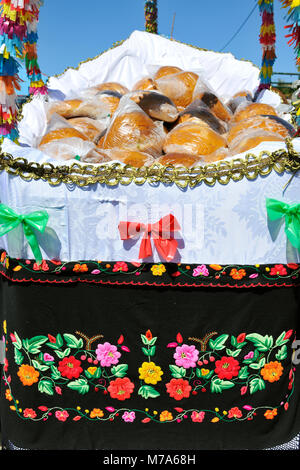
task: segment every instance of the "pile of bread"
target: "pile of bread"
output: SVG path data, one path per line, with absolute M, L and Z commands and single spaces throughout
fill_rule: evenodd
M 39 149 L 51 157 L 58 160 L 76 159 L 89 163 L 100 163 L 114 161 L 137 167 L 159 163 L 165 166 L 180 165 L 189 168 L 193 166 L 215 162 L 248 151 L 264 141 L 283 141 L 288 137 L 292 137 L 295 131 L 292 125 L 278 115 L 274 107 L 267 104 L 255 102 L 249 92 L 245 91 L 238 93 L 225 102 L 202 78 L 195 73 L 172 66 L 161 66 L 153 76 L 143 78 L 136 83 L 131 90 L 117 82 L 107 82 L 83 90 L 76 98 L 63 101 L 52 101 L 47 104 L 47 128 L 39 143 Z

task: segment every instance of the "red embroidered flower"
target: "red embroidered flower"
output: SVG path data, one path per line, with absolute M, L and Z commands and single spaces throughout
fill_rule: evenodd
M 117 272 L 119 271 L 123 272 L 124 270 L 124 272 L 128 271 L 128 265 L 124 262 L 116 262 L 113 268 L 113 272 Z
M 271 267 L 270 275 L 280 275 L 282 276 L 287 274 L 287 271 L 285 267 L 281 264 L 277 265 L 275 265 L 272 269 Z
M 242 417 L 242 413 L 240 409 L 238 407 L 234 407 L 230 409 L 228 413 L 228 417 L 231 418 L 240 418 Z
M 109 391 L 111 397 L 122 401 L 128 398 L 130 398 L 130 396 L 134 389 L 134 385 L 127 376 L 124 378 L 118 378 L 115 380 L 110 382 L 110 384 L 107 390 Z
M 166 384 L 167 391 L 171 397 L 172 397 L 176 400 L 180 400 L 184 398 L 188 398 L 190 394 L 190 392 L 192 388 L 187 380 L 181 379 L 171 379 L 171 381 L 170 382 Z
M 222 379 L 230 379 L 238 375 L 240 367 L 238 361 L 232 357 L 228 357 L 224 356 L 219 360 L 215 362 L 216 366 L 215 371 L 219 378 Z
M 241 343 L 245 341 L 246 335 L 245 333 L 242 333 L 238 335 L 237 339 L 237 343 Z
M 246 271 L 243 269 L 239 269 L 238 271 L 235 267 L 234 269 L 231 269 L 230 276 L 234 279 L 239 280 L 246 276 Z
M 59 362 L 59 366 L 58 369 L 61 373 L 62 376 L 67 378 L 70 379 L 74 378 L 78 378 L 83 370 L 80 366 L 81 365 L 81 361 L 77 360 L 74 356 L 68 356 L 70 357 L 65 357 L 63 360 Z
M 153 339 L 152 338 L 152 332 L 148 329 L 146 333 L 145 334 L 146 338 L 149 340 Z
M 23 413 L 24 417 L 33 419 L 37 416 L 36 412 L 32 409 L 30 408 L 26 408 Z

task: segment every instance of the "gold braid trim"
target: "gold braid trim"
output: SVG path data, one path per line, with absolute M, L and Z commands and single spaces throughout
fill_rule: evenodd
M 26 181 L 42 179 L 54 187 L 62 183 L 75 185 L 82 187 L 98 183 L 113 186 L 118 184 L 127 185 L 133 183 L 141 185 L 147 182 L 153 184 L 163 183 L 168 184 L 175 184 L 181 188 L 189 187 L 193 188 L 202 183 L 212 187 L 217 183 L 224 185 L 228 184 L 231 180 L 237 182 L 246 177 L 249 180 L 253 180 L 260 176 L 265 176 L 275 171 L 279 174 L 286 172 L 296 173 L 300 168 L 300 158 L 298 153 L 294 151 L 291 140 L 286 139 L 287 150 L 283 149 L 273 152 L 263 151 L 257 156 L 248 153 L 244 158 L 238 158 L 191 168 L 169 166 L 165 166 L 155 163 L 149 167 L 135 168 L 131 166 L 119 164 L 85 165 L 78 163 L 56 166 L 50 163 L 29 162 L 23 158 L 15 158 L 9 154 L 0 152 L 0 171 L 6 171 L 9 175 L 17 176 Z

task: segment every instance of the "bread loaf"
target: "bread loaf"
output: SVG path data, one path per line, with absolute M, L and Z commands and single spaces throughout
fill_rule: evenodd
M 155 83 L 159 91 L 163 94 L 170 98 L 176 106 L 181 106 L 186 107 L 192 102 L 194 89 L 198 79 L 198 75 L 192 72 L 184 71 L 171 75 L 165 76 L 161 78 L 155 79 Z
M 273 115 L 277 116 L 277 113 L 273 106 L 267 104 L 254 102 L 255 103 L 245 103 L 239 107 L 237 109 L 233 116 L 233 121 L 236 122 L 242 121 L 250 117 L 260 115 Z

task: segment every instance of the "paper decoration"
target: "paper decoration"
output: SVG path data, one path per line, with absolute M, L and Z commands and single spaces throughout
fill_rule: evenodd
M 260 33 L 260 41 L 262 48 L 262 62 L 260 76 L 260 84 L 258 90 L 259 92 L 263 89 L 269 89 L 271 85 L 271 81 L 273 70 L 273 66 L 276 59 L 275 48 L 276 37 L 274 19 L 274 7 L 273 0 L 258 0 L 259 9 L 262 19 L 262 23 Z
M 158 30 L 158 23 L 157 4 L 157 0 L 147 0 L 145 3 L 145 30 L 148 32 L 157 34 Z

